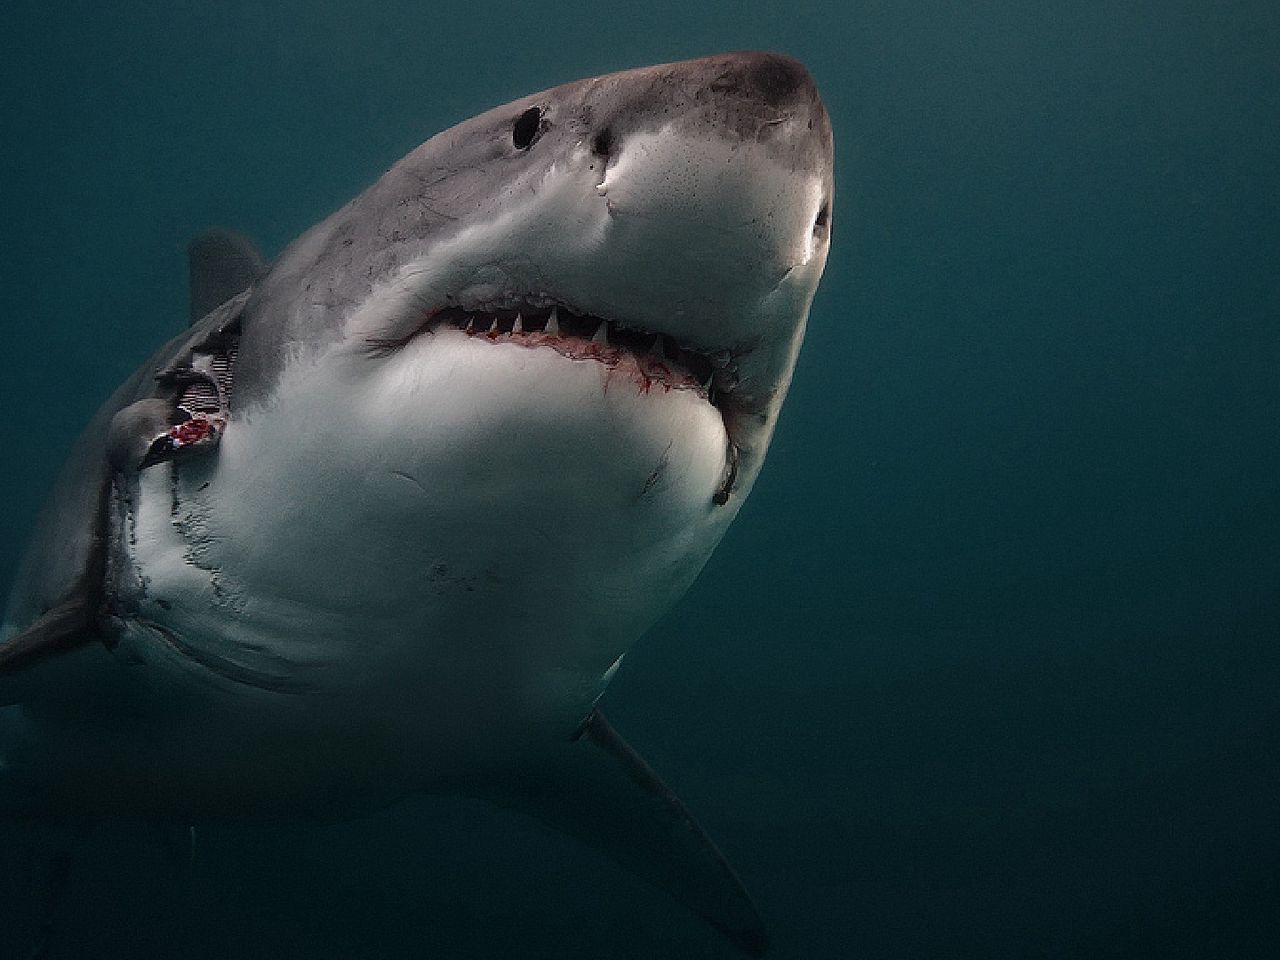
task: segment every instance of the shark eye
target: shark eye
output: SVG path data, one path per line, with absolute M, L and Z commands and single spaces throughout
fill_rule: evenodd
M 513 145 L 519 150 L 526 150 L 539 138 L 544 129 L 542 107 L 531 107 L 522 113 L 514 122 L 512 134 Z

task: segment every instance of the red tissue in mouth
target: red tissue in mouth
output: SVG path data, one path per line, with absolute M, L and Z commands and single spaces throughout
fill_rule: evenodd
M 541 331 L 509 332 L 492 330 L 481 332 L 470 331 L 469 335 L 497 342 L 506 342 L 531 348 L 548 347 L 570 359 L 595 361 L 629 375 L 642 393 L 648 393 L 655 384 L 666 390 L 694 390 L 705 396 L 703 387 L 690 372 L 681 369 L 661 356 L 653 353 L 638 353 L 624 346 L 599 342 L 579 336 L 549 335 Z

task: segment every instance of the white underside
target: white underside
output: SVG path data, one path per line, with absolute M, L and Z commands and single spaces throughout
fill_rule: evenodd
M 457 763 L 495 762 L 523 736 L 568 737 L 602 691 L 623 652 L 688 588 L 736 511 L 712 503 L 723 477 L 727 441 L 719 411 L 690 391 L 641 390 L 629 378 L 594 361 L 571 360 L 548 348 L 531 348 L 443 331 L 421 337 L 388 358 L 337 348 L 315 364 L 300 361 L 286 370 L 273 403 L 232 424 L 207 468 L 196 462 L 146 469 L 132 519 L 132 560 L 146 587 L 139 618 L 164 626 L 201 657 L 308 688 L 306 692 L 267 692 L 224 678 L 140 626 L 126 638 L 125 649 L 182 681 L 197 675 L 211 692 L 198 723 L 218 730 L 196 753 L 218 765 L 221 744 L 236 743 L 226 763 L 241 764 L 256 742 L 267 754 L 323 739 L 318 765 L 343 763 L 342 778 L 365 766 L 372 780 L 400 762 L 429 778 L 434 764 L 447 773 Z
M 369 292 L 344 273 L 353 307 L 339 318 L 325 296 L 299 296 L 283 329 L 314 331 L 341 323 L 340 337 L 300 343 L 265 402 L 235 415 L 215 453 L 145 469 L 117 519 L 125 556 L 113 558 L 113 582 L 132 617 L 114 654 L 86 647 L 87 670 L 125 671 L 160 708 L 108 710 L 110 721 L 40 743 L 31 760 L 42 776 L 118 789 L 120 808 L 183 816 L 190 810 L 242 815 L 273 809 L 293 814 L 389 800 L 407 791 L 473 780 L 476 768 L 510 766 L 531 743 L 570 737 L 633 643 L 688 588 L 729 525 L 759 469 L 792 369 L 825 253 L 809 229 L 825 196 L 823 176 L 799 177 L 756 145 L 684 136 L 665 128 L 633 137 L 605 171 L 584 143 L 504 187 L 499 208 L 437 242 L 395 249 Z M 420 336 L 387 357 L 367 350 L 369 339 L 399 340 L 421 326 L 425 310 L 448 303 L 473 308 L 525 295 L 544 295 L 707 351 L 736 351 L 740 364 L 734 441 L 741 454 L 733 496 L 724 507 L 712 500 L 726 478 L 728 439 L 721 413 L 692 390 L 641 389 L 623 369 L 445 329 Z M 333 238 L 323 224 L 291 250 L 301 264 Z

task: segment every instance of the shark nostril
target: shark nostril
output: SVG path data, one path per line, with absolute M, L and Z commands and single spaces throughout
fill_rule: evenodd
M 606 159 L 612 154 L 615 143 L 613 131 L 609 127 L 605 127 L 593 137 L 591 148 L 593 153 Z

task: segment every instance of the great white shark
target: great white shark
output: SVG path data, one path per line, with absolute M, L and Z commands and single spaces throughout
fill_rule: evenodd
M 12 590 L 0 639 L 0 810 L 9 818 L 128 818 L 183 823 L 357 816 L 419 792 L 467 794 L 525 811 L 597 847 L 683 902 L 753 956 L 768 943 L 757 911 L 724 859 L 677 799 L 605 721 L 595 705 L 630 647 L 693 583 L 756 480 L 784 399 L 828 250 L 833 186 L 831 124 L 811 77 L 795 59 L 741 52 L 566 83 L 486 112 L 426 141 L 359 196 L 287 247 L 268 269 L 234 234 L 210 234 L 192 245 L 193 322 L 117 390 L 85 429 L 43 510 Z

